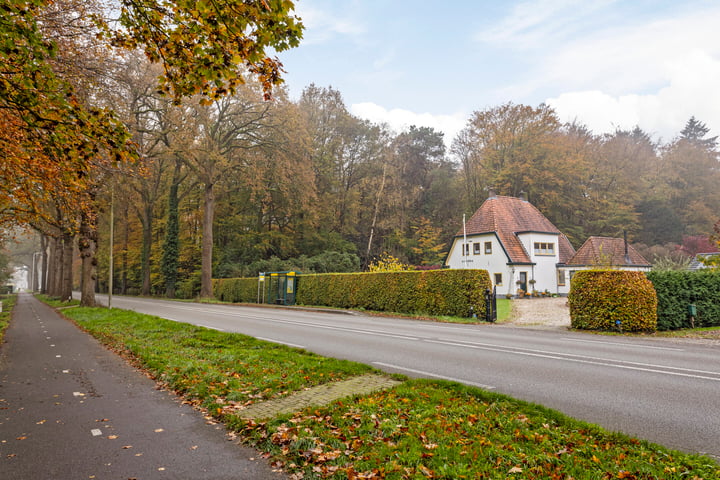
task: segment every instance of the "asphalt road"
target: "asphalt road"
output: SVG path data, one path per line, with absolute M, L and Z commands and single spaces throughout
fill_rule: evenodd
M 402 373 L 414 377 L 443 378 L 489 389 L 559 410 L 571 416 L 683 451 L 708 454 L 720 460 L 720 352 L 718 347 L 695 342 L 599 336 L 561 331 L 548 331 L 492 325 L 455 325 L 379 317 L 287 309 L 196 304 L 115 296 L 113 306 L 226 331 L 239 332 L 270 341 L 306 349 L 323 355 L 371 364 L 385 371 Z
M 200 413 L 180 403 L 175 395 L 157 389 L 155 382 L 144 376 L 90 337 L 30 295 L 20 294 L 5 341 L 0 347 L 0 480 L 139 479 L 275 480 L 286 477 L 273 471 L 255 450 L 241 447 L 230 441 L 224 427 L 207 423 Z

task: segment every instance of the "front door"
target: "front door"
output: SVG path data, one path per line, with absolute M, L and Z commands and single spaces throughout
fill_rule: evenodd
M 523 291 L 527 292 L 527 272 L 519 272 L 519 278 L 520 284 L 519 289 L 523 290 Z

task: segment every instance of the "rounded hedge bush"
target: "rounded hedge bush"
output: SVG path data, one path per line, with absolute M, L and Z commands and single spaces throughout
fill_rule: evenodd
M 652 284 L 643 272 L 614 270 L 588 270 L 576 272 L 572 279 L 568 300 L 569 302 L 572 328 L 587 330 L 646 332 L 654 332 L 657 328 L 657 294 Z

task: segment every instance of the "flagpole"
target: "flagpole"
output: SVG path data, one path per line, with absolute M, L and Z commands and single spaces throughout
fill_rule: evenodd
M 467 245 L 466 221 L 466 216 L 467 215 L 463 214 L 463 245 L 462 256 L 466 257 L 469 252 Z M 465 258 L 464 261 L 464 267 L 467 268 L 467 258 Z

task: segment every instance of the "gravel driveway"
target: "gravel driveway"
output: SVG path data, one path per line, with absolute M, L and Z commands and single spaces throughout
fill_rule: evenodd
M 511 316 L 508 323 L 515 325 L 527 325 L 560 328 L 566 328 L 570 326 L 570 320 L 569 309 L 566 297 L 548 298 L 539 297 L 541 298 L 533 298 L 513 299 L 511 305 L 512 305 Z

